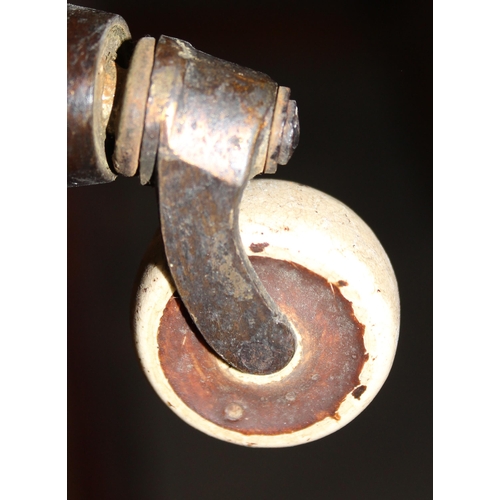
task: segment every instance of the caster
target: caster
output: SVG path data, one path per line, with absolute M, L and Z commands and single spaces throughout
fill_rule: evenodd
M 389 261 L 379 242 L 364 222 L 340 202 L 313 189 L 284 181 L 248 180 L 261 173 L 271 174 L 290 160 L 299 138 L 298 109 L 288 87 L 281 87 L 268 76 L 200 52 L 185 41 L 163 35 L 157 41 L 147 36 L 132 44 L 126 21 L 115 15 L 68 4 L 68 144 L 68 185 L 79 186 L 110 182 L 118 175 L 138 176 L 142 184 L 157 187 L 161 231 L 146 255 L 137 288 L 133 319 L 138 355 L 148 378 L 162 399 L 186 422 L 211 436 L 244 446 L 283 447 L 313 441 L 338 430 L 362 411 L 372 400 L 388 375 L 395 353 L 399 324 L 399 301 L 396 281 Z M 106 162 L 112 150 L 113 169 Z
M 166 259 L 160 233 L 152 242 L 143 261 L 136 290 L 133 319 L 134 334 L 140 362 L 148 379 L 162 400 L 184 421 L 206 434 L 231 443 L 253 447 L 288 447 L 314 441 L 335 432 L 354 419 L 374 399 L 387 377 L 394 359 L 399 330 L 399 297 L 395 276 L 388 257 L 372 231 L 355 213 L 339 201 L 315 189 L 285 181 L 258 179 L 250 182 L 244 193 L 240 208 L 239 224 L 242 241 L 251 262 L 266 289 L 292 324 L 296 348 L 291 360 L 280 372 L 264 375 L 249 374 L 236 370 L 216 355 L 196 329 L 176 292 Z

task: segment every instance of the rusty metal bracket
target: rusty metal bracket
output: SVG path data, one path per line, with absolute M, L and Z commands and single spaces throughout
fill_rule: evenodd
M 165 93 L 156 86 L 155 91 L 166 98 L 160 122 L 159 146 L 157 160 L 157 177 L 162 231 L 167 259 L 178 290 L 191 316 L 208 343 L 223 359 L 241 371 L 262 374 L 278 371 L 288 363 L 294 353 L 295 339 L 291 325 L 264 288 L 245 254 L 238 230 L 238 210 L 243 191 L 249 179 L 264 170 L 268 157 L 275 163 L 280 142 L 269 152 L 270 136 L 297 128 L 296 106 L 288 115 L 288 101 L 276 106 L 278 95 L 288 97 L 289 90 L 278 92 L 278 86 L 265 75 L 218 59 L 195 50 L 191 45 L 177 39 L 162 37 L 158 44 L 164 48 L 156 53 L 165 56 L 154 63 L 165 68 Z M 272 126 L 276 108 L 279 125 Z
M 162 235 L 171 272 L 181 297 L 204 338 L 219 356 L 241 371 L 258 374 L 277 372 L 289 362 L 295 350 L 295 338 L 292 327 L 266 291 L 245 254 L 239 234 L 238 213 L 241 197 L 249 179 L 260 173 L 275 173 L 278 164 L 286 164 L 297 144 L 299 134 L 297 108 L 288 88 L 280 87 L 266 75 L 216 58 L 196 50 L 186 42 L 165 36 L 156 41 L 148 37 L 140 39 L 126 68 L 115 63 L 121 44 L 130 38 L 127 24 L 119 16 L 68 4 L 68 185 L 79 186 L 113 181 L 117 174 L 133 176 L 138 174 L 142 184 L 156 184 L 158 189 Z

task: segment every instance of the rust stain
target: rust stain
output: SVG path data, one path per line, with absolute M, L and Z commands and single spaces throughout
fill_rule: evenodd
M 269 246 L 269 243 L 265 242 L 261 243 L 252 243 L 249 247 L 252 252 L 257 253 L 263 252 L 265 248 Z
M 348 286 L 348 282 L 343 280 L 339 280 L 336 285 L 338 286 L 336 287 L 343 287 Z
M 355 319 L 351 303 L 341 293 L 339 288 L 318 275 L 297 264 L 253 255 L 250 259 L 265 288 L 302 335 L 303 354 L 301 363 L 286 377 L 279 382 L 262 385 L 241 383 L 222 369 L 216 356 L 200 335 L 180 300 L 171 299 L 165 308 L 158 332 L 159 358 L 162 369 L 173 389 L 186 405 L 206 419 L 224 428 L 246 435 L 273 435 L 294 432 L 310 426 L 328 417 L 339 420 L 338 409 L 349 394 L 361 396 L 365 386 L 360 386 L 359 375 L 368 356 L 363 342 L 364 326 Z
M 352 392 L 353 397 L 359 400 L 361 396 L 365 391 L 368 388 L 364 385 L 360 385 L 353 391 Z

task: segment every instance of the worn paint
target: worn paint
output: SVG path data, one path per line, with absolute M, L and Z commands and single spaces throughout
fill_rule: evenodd
M 263 243 L 252 243 L 249 247 L 252 252 L 257 253 L 263 252 L 265 248 L 269 246 L 269 243 L 265 242 L 261 242 Z
M 298 366 L 282 379 L 266 384 L 242 383 L 203 340 L 179 299 L 171 299 L 165 308 L 158 333 L 159 359 L 163 372 L 175 392 L 187 406 L 206 419 L 222 427 L 247 435 L 274 435 L 295 432 L 327 418 L 339 419 L 338 410 L 345 398 L 359 387 L 359 376 L 367 358 L 363 340 L 364 327 L 355 318 L 351 303 L 344 298 L 338 287 L 316 274 L 297 264 L 259 256 L 250 258 L 254 268 L 271 296 L 294 325 L 301 338 L 302 352 Z

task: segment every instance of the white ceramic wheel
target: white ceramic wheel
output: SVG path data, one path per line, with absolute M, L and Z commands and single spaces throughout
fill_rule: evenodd
M 286 181 L 260 179 L 249 182 L 241 204 L 239 223 L 243 244 L 263 284 L 294 326 L 298 347 L 291 362 L 282 371 L 269 375 L 251 375 L 241 373 L 220 360 L 206 345 L 186 314 L 169 274 L 160 234 L 153 240 L 143 262 L 137 287 L 133 324 L 139 358 L 149 380 L 160 397 L 178 416 L 197 429 L 216 438 L 240 445 L 259 447 L 286 447 L 313 441 L 337 431 L 357 416 L 374 398 L 388 376 L 395 354 L 399 330 L 399 296 L 394 272 L 385 251 L 369 227 L 351 210 L 339 201 L 315 189 Z

